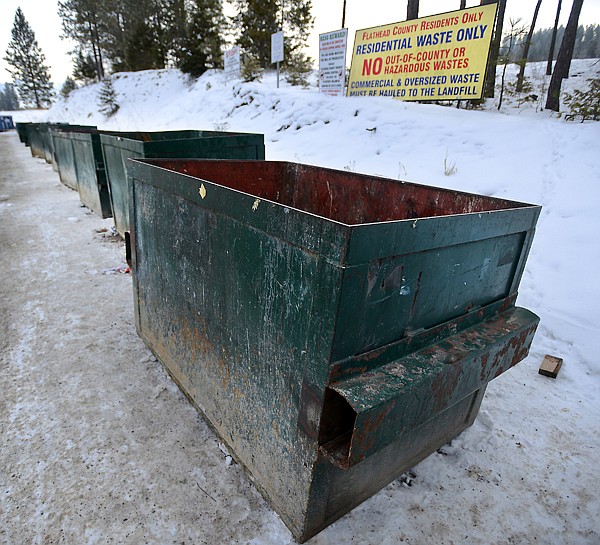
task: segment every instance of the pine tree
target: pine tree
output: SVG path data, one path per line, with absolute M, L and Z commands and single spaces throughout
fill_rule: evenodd
M 6 83 L 3 90 L 0 90 L 0 111 L 13 111 L 19 109 L 19 102 L 17 94 L 12 84 Z
M 76 83 L 71 77 L 67 77 L 60 91 L 60 93 L 63 98 L 67 98 L 71 92 L 77 88 L 77 84 Z
M 99 111 L 108 117 L 110 117 L 116 113 L 119 109 L 119 105 L 117 101 L 117 96 L 113 86 L 112 79 L 109 77 L 103 81 L 98 97 Z
M 222 54 L 223 41 L 220 32 L 224 22 L 221 0 L 194 0 L 191 8 L 190 19 L 185 36 L 181 43 L 181 47 L 177 55 L 177 65 L 183 72 L 197 78 L 209 69 L 221 67 L 223 63 Z
M 534 15 L 524 44 L 523 51 L 519 64 L 520 64 L 520 68 L 519 73 L 517 78 L 516 91 L 521 93 L 523 89 L 523 85 L 525 74 L 525 70 L 535 26 L 537 19 L 542 0 L 537 0 L 536 6 L 534 11 Z
M 568 77 L 577 33 L 579 16 L 582 8 L 583 0 L 574 0 L 569 18 L 561 44 L 549 87 L 546 103 L 546 108 L 558 112 L 559 106 L 560 93 L 563 79 Z
M 11 34 L 12 38 L 9 43 L 4 60 L 13 68 L 8 70 L 12 76 L 21 99 L 24 104 L 41 108 L 50 104 L 53 96 L 53 87 L 50 79 L 49 70 L 45 63 L 45 58 L 35 38 L 35 34 L 26 20 L 21 9 L 17 8 L 15 15 L 14 24 Z
M 309 34 L 314 24 L 314 19 L 311 14 L 312 6 L 311 0 L 298 0 L 294 2 L 277 0 L 235 0 L 237 14 L 233 20 L 238 32 L 236 43 L 242 47 L 246 54 L 254 57 L 262 68 L 271 68 L 271 35 L 282 29 L 284 33 L 284 66 L 297 59 L 307 42 Z
M 73 75 L 75 79 L 82 82 L 86 85 L 98 79 L 97 66 L 93 58 L 90 54 L 85 55 L 81 50 L 78 50 L 74 61 L 73 70 Z
M 104 75 L 104 44 L 106 40 L 106 23 L 108 2 L 99 2 L 95 0 L 66 0 L 58 2 L 58 13 L 62 20 L 63 36 L 74 40 L 79 44 L 75 54 L 86 60 L 84 80 L 95 79 L 100 82 Z M 90 70 L 92 66 L 94 75 L 90 78 Z
M 502 33 L 507 0 L 498 0 L 497 16 L 492 40 L 490 47 L 489 59 L 486 70 L 484 86 L 484 96 L 490 98 L 494 98 L 496 75 L 496 70 L 499 58 L 502 39 Z M 482 0 L 481 4 L 487 4 L 494 3 L 495 0 Z
M 562 0 L 558 0 L 557 9 L 555 19 L 555 23 L 552 32 L 550 46 L 548 54 L 547 67 L 546 71 L 546 75 L 552 75 L 552 62 L 553 60 L 556 41 L 558 28 L 558 24 L 560 15 Z

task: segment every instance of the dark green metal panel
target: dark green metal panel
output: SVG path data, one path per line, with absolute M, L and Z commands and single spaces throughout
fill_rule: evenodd
M 33 157 L 45 158 L 44 141 L 43 142 L 42 127 L 43 123 L 30 123 L 28 130 L 30 146 L 30 150 Z
M 17 122 L 16 125 L 17 132 L 19 136 L 20 142 L 24 143 L 26 146 L 30 146 L 29 139 L 29 135 L 28 130 L 31 123 L 27 122 Z
M 126 160 L 132 158 L 155 158 L 159 157 L 174 158 L 188 157 L 195 158 L 248 159 L 264 160 L 264 135 L 189 130 L 187 131 L 175 131 L 136 133 L 115 133 L 111 135 L 103 134 L 101 140 L 110 192 L 115 225 L 122 237 L 129 228 L 129 214 L 128 185 L 126 171 Z
M 100 140 L 100 135 L 97 131 L 69 132 L 72 145 L 75 165 L 77 173 L 78 186 L 81 203 L 102 218 L 112 217 L 112 212 Z
M 78 190 L 78 182 L 72 143 L 71 137 L 69 132 L 57 131 L 53 131 L 53 149 L 56 160 L 59 177 L 62 183 L 73 190 Z
M 129 162 L 132 267 L 137 331 L 176 381 L 254 477 L 255 483 L 300 541 L 306 540 L 472 424 L 488 382 L 526 356 L 539 318 L 514 306 L 518 284 L 540 209 L 531 205 L 309 166 L 273 162 L 157 159 Z

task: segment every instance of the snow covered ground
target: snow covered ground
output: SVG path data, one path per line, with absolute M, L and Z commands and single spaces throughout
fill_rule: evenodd
M 39 118 L 97 125 L 102 129 L 135 130 L 211 129 L 265 133 L 267 159 L 294 161 L 373 174 L 540 204 L 544 206 L 517 302 L 542 318 L 529 358 L 491 383 L 474 426 L 416 467 L 411 485 L 396 481 L 316 537 L 310 544 L 600 544 L 600 360 L 600 282 L 600 123 L 568 122 L 541 108 L 542 99 L 523 104 L 509 95 L 499 113 L 493 100 L 477 111 L 369 98 L 333 98 L 285 85 L 277 90 L 272 73 L 260 83 L 227 82 L 221 73 L 209 73 L 191 84 L 177 70 L 119 74 L 114 84 L 121 110 L 109 120 L 97 111 L 97 84 L 79 90 L 47 112 L 14 112 L 15 120 Z M 56 173 L 4 133 L 0 171 L 0 233 L 8 233 L 20 214 L 38 225 L 42 242 L 23 232 L 20 239 L 2 238 L 4 287 L 1 293 L 22 311 L 3 327 L 1 384 L 7 393 L 1 414 L 0 487 L 0 543 L 250 543 L 258 545 L 294 543 L 287 529 L 257 494 L 237 466 L 228 466 L 214 438 L 152 360 L 132 327 L 129 276 L 97 274 L 121 263 L 121 249 L 94 231 L 111 223 L 94 218 L 78 207 L 77 196 L 59 184 Z M 62 361 L 61 373 L 74 364 L 86 385 L 82 393 L 71 383 L 72 401 L 31 392 L 31 380 L 60 396 L 57 379 L 47 367 L 37 380 L 34 370 L 72 343 L 66 358 L 81 350 L 75 361 Z M 599 75 L 600 61 L 575 61 L 565 90 L 584 86 L 586 78 Z M 69 299 L 91 276 L 111 318 L 99 313 L 95 300 Z M 563 367 L 556 381 L 536 373 L 545 353 L 565 358 Z M 533 93 L 541 97 L 547 83 L 542 63 L 527 66 Z M 43 312 L 45 277 L 52 292 L 51 324 Z M 24 293 L 14 275 L 24 274 L 36 284 L 35 295 Z M 32 489 L 31 479 L 46 472 L 59 479 Z M 67 471 L 72 452 L 83 465 L 79 475 Z M 44 198 L 28 193 L 18 177 L 25 177 Z M 145 438 L 133 443 L 124 433 L 127 425 Z M 98 425 L 102 433 L 85 442 L 86 428 Z M 18 252 L 5 242 L 33 241 Z M 91 340 L 94 332 L 112 341 L 98 345 Z M 166 410 L 177 416 L 176 426 L 160 415 Z M 88 464 L 103 469 L 92 473 L 82 470 Z M 96 364 L 91 375 L 84 374 L 90 361 Z M 511 67 L 507 78 L 513 82 L 517 72 Z M 170 449 L 176 440 L 188 448 Z M 111 325 L 120 320 L 122 336 Z M 56 326 L 64 311 L 65 327 Z M 8 168 L 7 160 L 23 161 Z

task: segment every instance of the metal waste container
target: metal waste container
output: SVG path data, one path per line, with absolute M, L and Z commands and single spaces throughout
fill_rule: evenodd
M 148 132 L 100 135 L 111 198 L 111 202 L 116 229 L 123 236 L 128 229 L 129 217 L 128 189 L 125 162 L 128 158 L 186 157 L 197 158 L 246 159 L 265 159 L 264 136 L 259 134 L 188 130 L 182 131 Z
M 62 182 L 73 189 L 78 190 L 82 204 L 103 218 L 111 217 L 112 213 L 100 141 L 100 132 L 94 128 L 68 128 L 59 130 L 53 130 L 54 151 L 57 161 L 59 175 Z
M 29 136 L 28 131 L 31 124 L 30 122 L 16 122 L 16 128 L 19 138 L 20 142 L 25 144 L 26 146 L 30 146 L 29 140 Z
M 539 206 L 347 172 L 284 162 L 219 161 L 158 159 L 130 161 L 131 245 L 136 327 L 140 336 L 253 477 L 254 482 L 300 542 L 307 540 L 464 430 L 476 417 L 487 383 L 526 357 L 539 320 L 533 313 L 514 304 L 540 210 Z

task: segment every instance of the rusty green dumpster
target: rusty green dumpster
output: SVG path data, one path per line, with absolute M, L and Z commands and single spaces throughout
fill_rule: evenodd
M 259 134 L 189 130 L 175 131 L 114 134 L 101 134 L 101 140 L 115 225 L 122 237 L 129 228 L 129 213 L 128 190 L 125 161 L 129 158 L 180 158 L 185 157 L 198 158 L 245 159 L 256 159 L 261 160 L 265 158 L 264 143 L 264 136 Z
M 88 127 L 84 128 L 69 127 L 52 131 L 54 146 L 54 153 L 57 161 L 59 176 L 62 182 L 73 189 L 78 190 L 82 204 L 103 218 L 111 217 L 112 214 L 100 142 L 100 132 L 93 128 Z
M 141 337 L 247 470 L 258 487 L 301 543 L 336 520 L 471 425 L 477 415 L 487 383 L 526 357 L 539 320 L 533 313 L 514 304 L 540 210 L 539 206 L 340 171 L 283 162 L 182 160 L 130 160 L 131 247 L 136 327 Z

